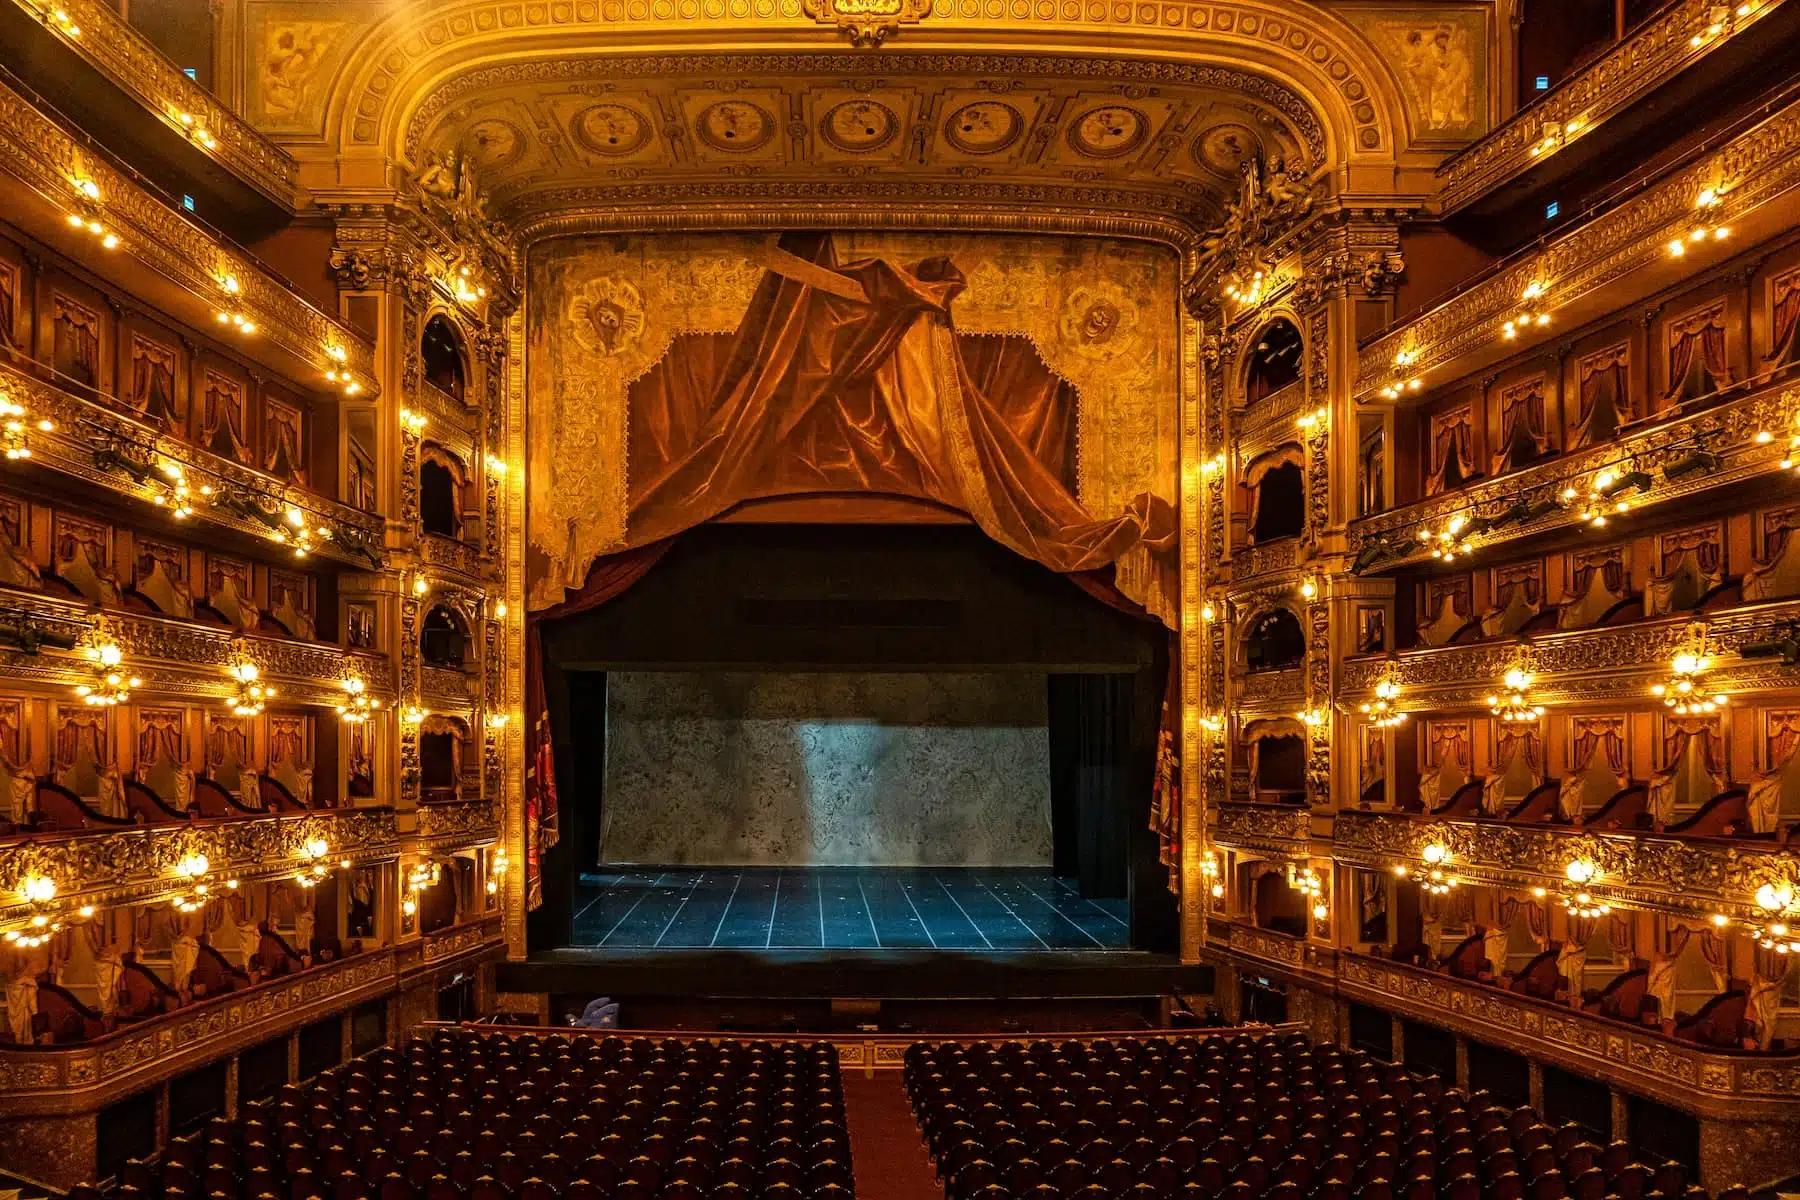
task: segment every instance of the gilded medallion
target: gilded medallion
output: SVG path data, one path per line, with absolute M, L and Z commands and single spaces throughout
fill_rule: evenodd
M 742 100 L 727 100 L 715 103 L 700 112 L 695 124 L 695 131 L 700 140 L 713 149 L 733 153 L 746 153 L 760 149 L 768 144 L 776 132 L 775 118 L 760 106 Z
M 837 150 L 849 153 L 867 153 L 880 149 L 894 140 L 900 130 L 900 118 L 891 108 L 871 100 L 859 99 L 839 103 L 826 112 L 820 124 L 820 133 L 825 142 Z
M 578 112 L 571 123 L 571 134 L 582 147 L 598 155 L 613 157 L 630 155 L 643 148 L 651 136 L 651 123 L 634 109 L 618 103 L 600 103 Z
M 1068 126 L 1067 140 L 1072 149 L 1088 157 L 1105 159 L 1119 157 L 1139 147 L 1148 135 L 1149 120 L 1138 110 L 1120 105 L 1107 105 L 1089 110 L 1078 117 Z
M 1014 106 L 998 101 L 978 101 L 962 106 L 949 116 L 944 125 L 945 138 L 954 149 L 970 155 L 994 154 L 1008 148 L 1018 141 L 1024 130 L 1025 119 Z

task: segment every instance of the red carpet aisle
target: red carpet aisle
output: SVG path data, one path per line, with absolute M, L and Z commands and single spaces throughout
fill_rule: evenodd
M 879 1072 L 869 1079 L 858 1071 L 844 1074 L 843 1089 L 858 1200 L 942 1200 L 944 1192 L 922 1140 L 898 1071 Z

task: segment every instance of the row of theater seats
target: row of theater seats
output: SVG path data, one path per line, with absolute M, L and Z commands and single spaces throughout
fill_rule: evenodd
M 631 1200 L 754 1197 L 830 1200 L 854 1196 L 836 1056 L 829 1044 L 657 1041 L 583 1033 L 546 1037 L 467 1028 L 437 1031 L 398 1050 L 385 1048 L 248 1107 L 237 1121 L 216 1120 L 195 1134 L 173 1140 L 156 1160 L 131 1163 L 106 1194 L 79 1188 L 74 1200 L 104 1195 L 194 1200 L 554 1200 Z
M 261 773 L 255 777 L 257 805 L 249 804 L 237 793 L 205 775 L 196 775 L 191 778 L 191 799 L 184 805 L 164 797 L 148 784 L 127 774 L 116 779 L 123 816 L 101 811 L 99 798 L 82 796 L 50 778 L 40 778 L 31 783 L 30 810 L 11 818 L 0 817 L 0 837 L 66 833 L 78 831 L 268 816 L 321 810 L 331 806 L 303 801 L 276 777 Z
M 905 1081 L 933 1159 L 951 1200 L 1099 1200 L 1207 1197 L 1354 1200 L 1707 1200 L 1678 1163 L 1653 1167 L 1633 1161 L 1623 1142 L 1603 1149 L 1587 1142 L 1577 1126 L 1548 1129 L 1528 1107 L 1508 1111 L 1480 1092 L 1470 1095 L 1353 1051 L 1289 1036 L 916 1045 L 905 1055 Z

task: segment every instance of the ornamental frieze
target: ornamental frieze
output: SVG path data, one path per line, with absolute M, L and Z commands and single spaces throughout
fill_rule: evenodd
M 151 195 L 40 112 L 15 90 L 0 84 L 0 166 L 60 208 L 71 206 L 77 197 L 73 180 L 90 180 L 98 188 L 98 204 L 108 224 L 121 234 L 118 252 L 136 257 L 163 277 L 210 301 L 221 296 L 221 278 L 235 276 L 239 289 L 232 300 L 258 327 L 259 335 L 323 372 L 348 367 L 372 396 L 377 379 L 372 345 L 362 336 L 314 306 L 264 270 L 257 261 L 217 241 L 167 203 Z M 341 364 L 327 354 L 330 346 L 341 347 L 347 356 Z
M 282 1030 L 345 1010 L 396 985 L 395 951 L 384 949 L 362 953 L 290 978 L 184 1007 L 94 1042 L 58 1049 L 0 1047 L 0 1116 L 18 1116 L 80 1106 L 91 1112 L 99 1090 L 100 1101 L 181 1069 L 220 1057 Z
M 1311 814 L 1307 808 L 1227 802 L 1216 805 L 1217 821 L 1210 831 L 1212 840 L 1220 844 L 1256 849 L 1263 849 L 1280 854 L 1303 853 L 1311 839 Z
M 1237 691 L 1237 699 L 1241 705 L 1262 712 L 1275 709 L 1290 715 L 1302 705 L 1306 692 L 1306 678 L 1300 667 L 1291 669 L 1254 672 L 1242 675 Z
M 1543 302 L 1553 308 L 1568 298 L 1584 296 L 1647 265 L 1665 260 L 1672 229 L 1686 231 L 1699 192 L 1724 180 L 1730 184 L 1716 212 L 1719 223 L 1737 223 L 1750 210 L 1800 183 L 1800 104 L 1791 105 L 1686 169 L 1672 173 L 1654 187 L 1592 220 L 1568 228 L 1543 248 L 1362 348 L 1354 391 L 1363 398 L 1393 381 L 1395 355 L 1403 350 L 1416 354 L 1407 371 L 1415 376 L 1454 364 L 1458 359 L 1496 343 L 1503 320 L 1516 310 L 1527 286 L 1537 281 L 1547 286 Z
M 498 831 L 498 813 L 495 803 L 488 799 L 421 805 L 417 811 L 417 837 L 434 842 L 490 841 Z
M 396 837 L 394 814 L 389 808 L 317 809 L 309 813 L 236 818 L 36 837 L 0 848 L 0 895 L 15 900 L 24 879 L 35 875 L 57 882 L 61 899 L 104 904 L 157 896 L 177 888 L 176 864 L 189 855 L 204 854 L 215 877 L 245 880 L 285 877 L 309 861 L 304 848 L 316 838 L 326 841 L 331 858 L 356 860 L 389 853 Z M 0 905 L 0 920 L 17 920 L 30 914 L 26 904 Z
M 1335 815 L 1333 853 L 1338 860 L 1385 871 L 1397 864 L 1419 864 L 1427 844 L 1442 844 L 1450 853 L 1456 875 L 1471 881 L 1516 888 L 1563 886 L 1567 864 L 1578 857 L 1593 861 L 1598 871 L 1590 892 L 1621 905 L 1703 918 L 1721 912 L 1753 917 L 1756 889 L 1776 878 L 1800 880 L 1800 860 L 1772 843 L 1722 844 L 1716 840 L 1692 841 L 1660 835 L 1585 831 L 1575 826 L 1511 825 L 1497 821 L 1432 820 L 1399 813 L 1344 811 Z
M 1515 639 L 1403 651 L 1388 657 L 1355 658 L 1342 664 L 1342 701 L 1347 705 L 1371 695 L 1384 678 L 1399 686 L 1401 707 L 1420 710 L 1483 706 L 1500 678 L 1524 656 L 1534 674 L 1533 696 L 1553 704 L 1615 698 L 1623 691 L 1637 690 L 1647 697 L 1650 685 L 1666 677 L 1670 659 L 1691 646 L 1695 622 L 1691 613 L 1670 619 L 1535 635 L 1523 643 Z M 1789 600 L 1705 613 L 1706 636 L 1717 658 L 1706 674 L 1710 683 L 1723 690 L 1742 691 L 1793 686 L 1800 674 L 1777 658 L 1741 658 L 1741 647 L 1768 640 L 1800 617 L 1800 600 Z

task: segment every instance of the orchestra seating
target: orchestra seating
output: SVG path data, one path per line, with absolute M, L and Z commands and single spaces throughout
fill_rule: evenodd
M 1530 1108 L 1500 1108 L 1482 1091 L 1471 1095 L 1352 1050 L 1314 1044 L 1297 1035 L 915 1045 L 905 1055 L 905 1081 L 928 1146 L 951 1200 L 1116 1200 L 1120 1197 L 1279 1197 L 1283 1200 L 1607 1200 L 1702 1200 L 1682 1165 L 1634 1163 L 1624 1142 L 1603 1149 L 1586 1141 L 1578 1125 L 1551 1130 Z
M 237 1121 L 215 1120 L 196 1133 L 174 1139 L 154 1162 L 131 1162 L 109 1195 L 140 1197 L 305 1200 L 513 1200 L 756 1197 L 823 1200 L 854 1195 L 836 1056 L 829 1044 L 779 1041 L 678 1041 L 595 1034 L 543 1035 L 464 1027 L 438 1029 L 400 1049 L 384 1048 L 247 1107 Z

